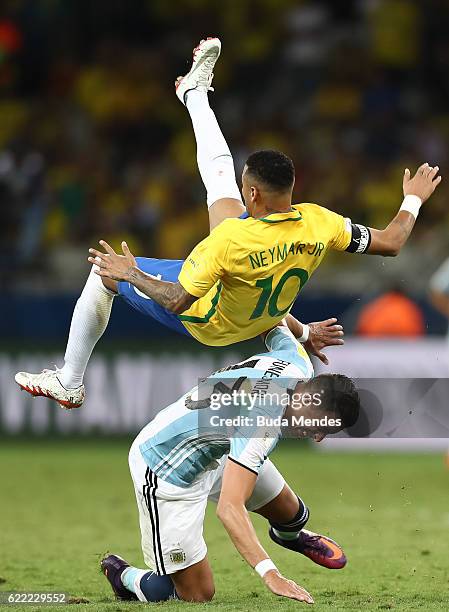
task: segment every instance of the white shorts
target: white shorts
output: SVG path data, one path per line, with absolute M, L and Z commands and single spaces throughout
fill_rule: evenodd
M 132 445 L 129 454 L 129 465 L 135 489 L 139 515 L 143 556 L 146 565 L 159 575 L 171 574 L 191 566 L 205 558 L 207 551 L 207 547 L 203 537 L 203 526 L 206 507 L 208 500 L 217 502 L 220 495 L 222 476 L 227 456 L 222 457 L 216 469 L 204 472 L 189 488 L 182 488 L 159 479 L 147 466 L 141 454 L 139 446 L 142 441 L 138 436 Z M 251 511 L 257 510 L 278 496 L 284 486 L 285 480 L 268 458 L 260 470 L 253 493 L 245 506 Z

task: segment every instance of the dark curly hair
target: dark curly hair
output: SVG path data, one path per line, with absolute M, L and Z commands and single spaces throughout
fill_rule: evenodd
M 352 427 L 358 420 L 360 408 L 360 398 L 354 382 L 346 376 L 341 374 L 321 374 L 310 380 L 308 390 L 315 390 L 319 392 L 322 400 L 321 409 L 324 412 L 333 412 L 342 422 L 342 429 L 346 429 Z
M 261 150 L 253 153 L 249 156 L 246 162 L 247 172 L 256 179 L 260 181 L 271 190 L 279 192 L 284 192 L 290 190 L 293 186 L 295 178 L 295 170 L 292 160 L 286 155 L 281 152 L 273 150 Z

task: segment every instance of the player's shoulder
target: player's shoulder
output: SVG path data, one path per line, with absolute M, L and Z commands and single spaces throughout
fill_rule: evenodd
M 304 222 L 309 225 L 319 229 L 319 230 L 325 234 L 329 233 L 333 234 L 335 230 L 348 221 L 342 215 L 323 206 L 313 203 L 302 203 L 297 206 L 297 208 Z
M 305 203 L 300 203 L 293 206 L 293 208 L 297 209 L 300 213 L 304 215 L 323 216 L 331 216 L 337 213 L 319 204 L 308 202 L 303 202 Z
M 238 218 L 227 218 L 222 221 L 212 230 L 210 235 L 219 238 L 223 237 L 230 238 L 232 237 L 232 231 L 236 231 L 242 227 L 242 223 L 246 220 Z
M 225 219 L 220 223 L 218 227 L 223 227 L 221 226 L 228 227 L 241 227 L 244 222 L 250 217 L 243 219 L 239 217 L 231 217 Z
M 244 226 L 246 219 L 234 218 L 228 218 L 223 220 L 220 224 L 213 229 L 210 234 L 210 241 L 227 249 L 239 249 L 243 240 L 242 236 L 245 230 Z

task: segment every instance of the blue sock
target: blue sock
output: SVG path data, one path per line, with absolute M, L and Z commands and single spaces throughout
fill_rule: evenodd
M 169 576 L 159 576 L 151 571 L 139 569 L 134 567 L 129 567 L 124 570 L 121 577 L 122 582 L 125 587 L 137 596 L 140 601 L 149 602 L 159 602 L 177 598 L 173 582 Z

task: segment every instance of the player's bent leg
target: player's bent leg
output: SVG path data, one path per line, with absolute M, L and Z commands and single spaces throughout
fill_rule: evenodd
M 115 280 L 105 277 L 100 277 L 104 287 L 110 291 L 115 294 L 118 294 L 118 282 Z
M 222 222 L 225 218 L 238 218 L 247 210 L 241 201 L 233 198 L 222 198 L 215 201 L 209 208 L 209 216 L 210 228 L 211 230 Z
M 209 104 L 207 93 L 211 88 L 214 67 L 221 50 L 221 42 L 216 38 L 210 38 L 202 41 L 194 50 L 192 66 L 189 72 L 183 77 L 179 77 L 176 83 L 176 92 L 178 97 L 186 106 L 191 118 L 197 145 L 197 159 L 199 171 L 207 192 L 207 203 L 209 210 L 210 226 L 211 230 L 227 217 L 239 217 L 245 210 L 236 180 L 232 156 L 214 113 Z
M 254 510 L 257 513 L 266 518 L 272 523 L 283 523 L 288 522 L 300 512 L 304 513 L 305 509 L 303 503 L 285 482 L 283 488 L 277 496 L 266 504 Z M 308 510 L 307 515 L 304 525 L 308 517 Z
M 330 569 L 342 569 L 346 564 L 346 557 L 340 546 L 332 539 L 305 529 L 304 528 L 309 518 L 309 510 L 301 498 L 284 482 L 283 487 L 275 497 L 263 504 L 253 505 L 250 509 L 266 518 L 270 524 L 269 534 L 271 539 L 280 546 L 304 555 L 317 564 Z M 279 481 L 278 472 L 274 465 L 270 463 L 266 471 L 260 473 L 253 495 L 257 495 L 257 487 L 260 479 L 259 487 L 263 490 L 268 490 L 272 481 Z M 251 497 L 248 503 L 251 504 Z
M 161 602 L 176 599 L 180 599 L 187 602 L 204 603 L 212 600 L 215 592 L 212 572 L 207 558 L 189 567 L 169 575 L 158 575 L 154 572 L 130 566 L 126 561 L 117 555 L 111 554 L 103 558 L 101 562 L 101 569 L 108 581 L 117 599 L 124 601 L 129 600 L 138 600 L 142 602 Z
M 238 217 L 246 211 L 242 202 L 240 192 L 236 180 L 233 159 L 227 143 L 222 133 L 215 115 L 209 105 L 207 93 L 194 89 L 187 92 L 186 97 L 186 105 L 192 121 L 197 144 L 197 160 L 199 171 L 207 192 L 207 203 L 209 211 L 210 229 L 212 230 L 227 217 Z
M 215 589 L 212 571 L 207 556 L 203 560 L 189 567 L 174 573 L 170 576 L 173 582 L 179 599 L 192 602 L 205 602 L 213 600 Z
M 19 372 L 15 378 L 20 387 L 34 396 L 41 396 L 56 400 L 65 409 L 80 407 L 84 401 L 85 393 L 83 378 L 89 359 L 96 344 L 104 332 L 109 322 L 115 292 L 114 288 L 105 286 L 101 277 L 96 274 L 92 268 L 82 292 L 75 306 L 74 310 L 62 369 L 46 370 L 38 374 Z
M 151 571 L 140 569 L 129 565 L 129 563 L 119 556 L 114 554 L 110 554 L 102 559 L 100 567 L 102 572 L 107 579 L 117 599 L 123 601 L 138 600 L 144 602 L 160 602 L 177 598 L 173 582 L 169 576 L 159 576 Z
M 198 602 L 208 601 L 213 597 L 214 589 L 213 577 L 207 558 L 207 549 L 203 536 L 203 528 L 204 516 L 207 503 L 207 487 L 204 481 L 198 481 L 187 488 L 182 488 L 160 479 L 146 464 L 141 451 L 141 446 L 148 437 L 146 427 L 134 441 L 129 452 L 129 466 L 134 485 L 139 515 L 142 548 L 145 564 L 154 571 L 137 570 L 141 574 L 126 572 L 121 580 L 126 589 L 130 590 L 142 601 L 155 601 L 154 597 L 161 597 L 160 591 L 169 578 L 173 585 L 173 590 L 167 589 L 168 596 Z M 111 584 L 116 596 L 120 586 Z

